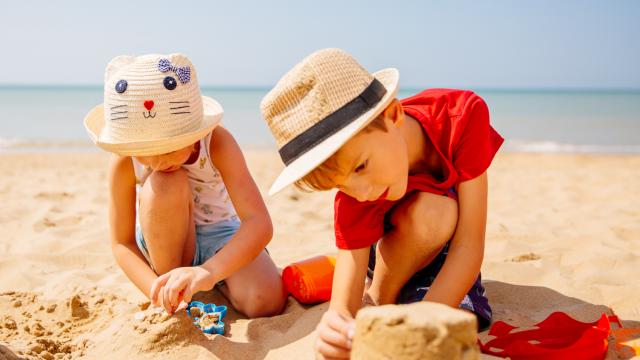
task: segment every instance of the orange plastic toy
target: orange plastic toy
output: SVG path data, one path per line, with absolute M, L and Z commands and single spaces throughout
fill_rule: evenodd
M 332 287 L 333 276 L 335 265 L 335 258 L 328 256 L 317 256 L 302 261 L 293 263 L 285 268 L 282 275 L 285 288 L 290 293 L 300 302 L 306 304 L 311 304 L 330 300 Z

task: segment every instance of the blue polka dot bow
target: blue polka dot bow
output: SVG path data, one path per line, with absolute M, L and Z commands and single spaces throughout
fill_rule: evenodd
M 176 74 L 181 83 L 185 84 L 190 81 L 190 70 L 189 66 L 179 67 L 172 65 L 168 59 L 160 59 L 158 64 L 158 68 L 161 72 L 165 72 L 172 71 Z

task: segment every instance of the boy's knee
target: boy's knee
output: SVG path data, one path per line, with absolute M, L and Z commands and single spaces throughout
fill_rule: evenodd
M 422 192 L 412 195 L 407 204 L 398 209 L 401 211 L 393 214 L 392 221 L 402 234 L 410 234 L 429 242 L 445 242 L 450 239 L 454 232 L 457 224 L 458 212 L 458 206 L 456 201 L 445 196 Z

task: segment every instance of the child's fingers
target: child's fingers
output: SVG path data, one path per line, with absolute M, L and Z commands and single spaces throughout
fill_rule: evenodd
M 182 296 L 184 302 L 188 303 L 191 301 L 193 293 L 193 285 L 191 284 L 185 288 L 183 293 Z
M 326 342 L 322 341 L 322 339 L 317 339 L 315 347 L 317 352 L 321 354 L 324 359 L 349 359 L 350 355 L 350 351 L 346 349 L 334 346 Z
M 169 286 L 164 286 L 162 290 L 163 292 L 163 306 L 167 312 L 168 313 L 171 315 L 173 312 L 173 308 L 170 301 L 169 296 Z
M 185 290 L 183 290 L 178 293 L 178 296 L 177 301 L 178 307 L 184 300 L 184 296 Z
M 157 303 L 157 301 L 158 295 L 161 289 L 166 283 L 170 277 L 170 273 L 165 273 L 157 278 L 152 284 L 150 290 L 150 298 L 152 302 Z
M 189 304 L 185 302 L 181 302 L 178 306 L 175 311 L 176 313 L 183 310 L 187 309 L 188 305 Z
M 338 313 L 333 311 L 330 311 L 325 314 L 326 316 L 327 325 L 334 330 L 341 334 L 350 341 L 352 340 L 354 329 L 354 321 L 350 319 L 344 317 Z
M 351 341 L 343 334 L 328 326 L 320 326 L 318 329 L 318 335 L 321 340 L 331 345 L 347 350 L 351 349 Z
M 180 294 L 187 286 L 187 280 L 183 277 L 179 277 L 170 283 L 167 287 L 168 290 L 169 302 L 174 310 L 180 302 Z

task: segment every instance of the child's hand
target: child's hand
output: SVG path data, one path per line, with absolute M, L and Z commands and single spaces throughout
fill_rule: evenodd
M 187 303 L 191 301 L 192 295 L 200 291 L 205 291 L 212 288 L 214 284 L 213 278 L 209 272 L 201 267 L 180 267 L 172 270 L 158 277 L 153 283 L 150 290 L 150 298 L 152 303 L 156 305 L 163 306 L 170 315 L 174 313 L 182 301 Z
M 352 340 L 355 329 L 355 320 L 350 317 L 345 317 L 333 309 L 329 309 L 323 316 L 316 329 L 318 336 L 315 347 L 317 358 L 322 359 L 348 359 L 350 355 Z

